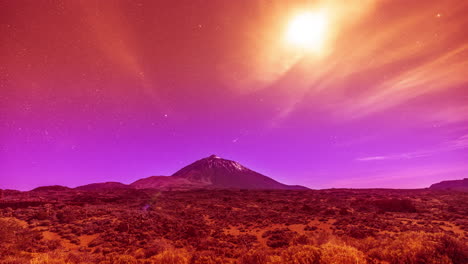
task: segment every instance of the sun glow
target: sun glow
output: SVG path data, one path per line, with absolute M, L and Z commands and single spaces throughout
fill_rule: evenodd
M 288 44 L 305 51 L 318 51 L 322 48 L 325 38 L 327 26 L 327 18 L 325 12 L 306 12 L 297 15 L 291 20 L 288 26 L 285 37 Z

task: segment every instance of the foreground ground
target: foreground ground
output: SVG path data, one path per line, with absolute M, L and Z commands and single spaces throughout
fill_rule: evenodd
M 343 190 L 303 191 L 247 191 L 239 190 L 160 192 L 153 190 L 113 190 L 104 192 L 64 191 L 47 191 L 25 192 L 5 191 L 0 204 L 0 263 L 208 263 L 438 263 L 468 263 L 468 193 L 421 190 Z

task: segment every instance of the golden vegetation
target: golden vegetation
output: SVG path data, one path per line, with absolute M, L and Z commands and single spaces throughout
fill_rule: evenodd
M 123 264 L 209 264 L 228 263 L 251 264 L 277 264 L 281 263 L 302 264 L 362 264 L 366 263 L 409 264 L 465 264 L 468 257 L 467 233 L 468 229 L 468 198 L 466 193 L 455 193 L 420 191 L 365 190 L 359 191 L 342 190 L 328 191 L 200 191 L 159 193 L 147 190 L 139 191 L 116 190 L 103 193 L 86 192 L 46 193 L 41 195 L 41 201 L 28 202 L 29 197 L 23 193 L 7 196 L 0 204 L 0 264 L 39 263 L 53 264 L 57 263 L 76 264 L 80 263 Z

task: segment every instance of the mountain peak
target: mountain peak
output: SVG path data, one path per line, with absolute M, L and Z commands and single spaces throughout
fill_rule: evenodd
M 187 181 L 212 188 L 234 188 L 257 189 L 304 189 L 304 187 L 296 186 L 289 186 L 278 182 L 270 178 L 259 173 L 255 172 L 235 161 L 223 159 L 214 154 L 206 158 L 194 162 L 186 166 L 175 173 L 171 177 L 178 179 L 183 179 Z
M 176 172 L 171 176 L 154 176 L 138 180 L 129 185 L 137 189 L 153 188 L 160 189 L 167 189 L 178 190 L 203 188 L 216 189 L 281 189 L 300 190 L 308 188 L 300 186 L 294 186 L 283 184 L 248 168 L 235 161 L 224 159 L 214 154 L 196 161 L 184 167 Z

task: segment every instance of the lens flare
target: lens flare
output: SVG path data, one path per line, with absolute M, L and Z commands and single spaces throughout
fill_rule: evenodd
M 327 18 L 324 12 L 306 12 L 295 16 L 290 22 L 287 29 L 286 36 L 286 41 L 291 45 L 297 48 L 307 51 L 318 51 L 322 48 L 325 38 L 327 26 Z

